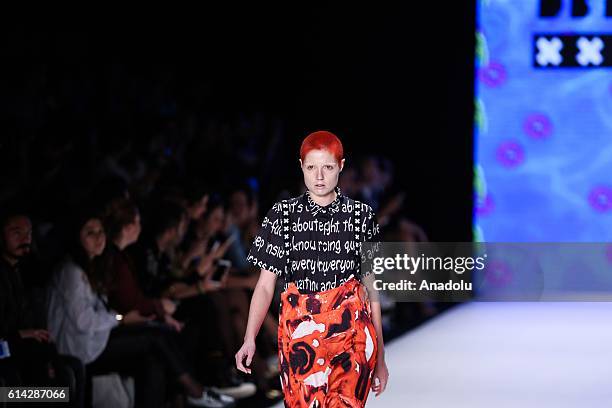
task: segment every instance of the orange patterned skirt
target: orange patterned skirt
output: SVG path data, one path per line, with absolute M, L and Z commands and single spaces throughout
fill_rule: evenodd
M 368 397 L 377 355 L 377 337 L 371 318 L 370 304 L 363 286 L 357 279 L 352 278 L 336 289 L 310 294 L 301 294 L 293 282 L 289 283 L 288 288 L 281 295 L 278 338 L 280 374 L 285 403 L 285 407 L 297 408 L 324 407 L 363 407 Z

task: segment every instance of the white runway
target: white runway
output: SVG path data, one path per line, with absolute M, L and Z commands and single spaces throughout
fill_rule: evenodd
M 612 303 L 551 302 L 547 303 L 494 303 L 486 302 L 460 305 L 390 343 L 386 348 L 386 358 L 390 373 L 390 380 L 387 390 L 377 398 L 371 393 L 366 407 L 439 408 L 567 408 L 600 408 L 612 407 Z

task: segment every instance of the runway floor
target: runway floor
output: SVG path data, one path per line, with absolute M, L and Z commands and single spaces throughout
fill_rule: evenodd
M 390 374 L 390 380 L 386 391 L 379 398 L 370 393 L 367 407 L 451 408 L 546 408 L 601 408 L 612 407 L 612 303 L 549 302 L 543 303 L 510 302 L 506 303 L 477 302 L 456 306 L 390 343 L 386 347 L 386 358 Z

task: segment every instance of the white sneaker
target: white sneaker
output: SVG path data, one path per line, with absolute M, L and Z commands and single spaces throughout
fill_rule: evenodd
M 219 408 L 234 407 L 234 399 L 230 397 L 221 395 L 209 390 L 205 390 L 201 397 L 196 398 L 187 396 L 187 400 L 188 404 L 194 406 L 212 408 Z
M 220 393 L 209 388 L 208 389 L 207 391 L 209 395 L 210 395 L 214 398 L 216 398 L 220 400 L 229 406 L 234 406 L 235 404 L 235 398 L 224 393 Z
M 244 382 L 235 386 L 223 387 L 210 387 L 210 391 L 211 390 L 222 395 L 233 397 L 235 399 L 241 399 L 249 397 L 253 395 L 257 392 L 257 388 L 255 384 L 250 382 Z

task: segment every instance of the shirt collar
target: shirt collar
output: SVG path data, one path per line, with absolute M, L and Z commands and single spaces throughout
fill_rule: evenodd
M 336 198 L 329 204 L 325 206 L 322 206 L 315 202 L 312 198 L 308 189 L 304 194 L 307 200 L 307 208 L 316 216 L 320 212 L 324 214 L 328 212 L 333 213 L 339 211 L 342 196 L 340 188 L 337 186 L 333 189 L 336 193 Z

